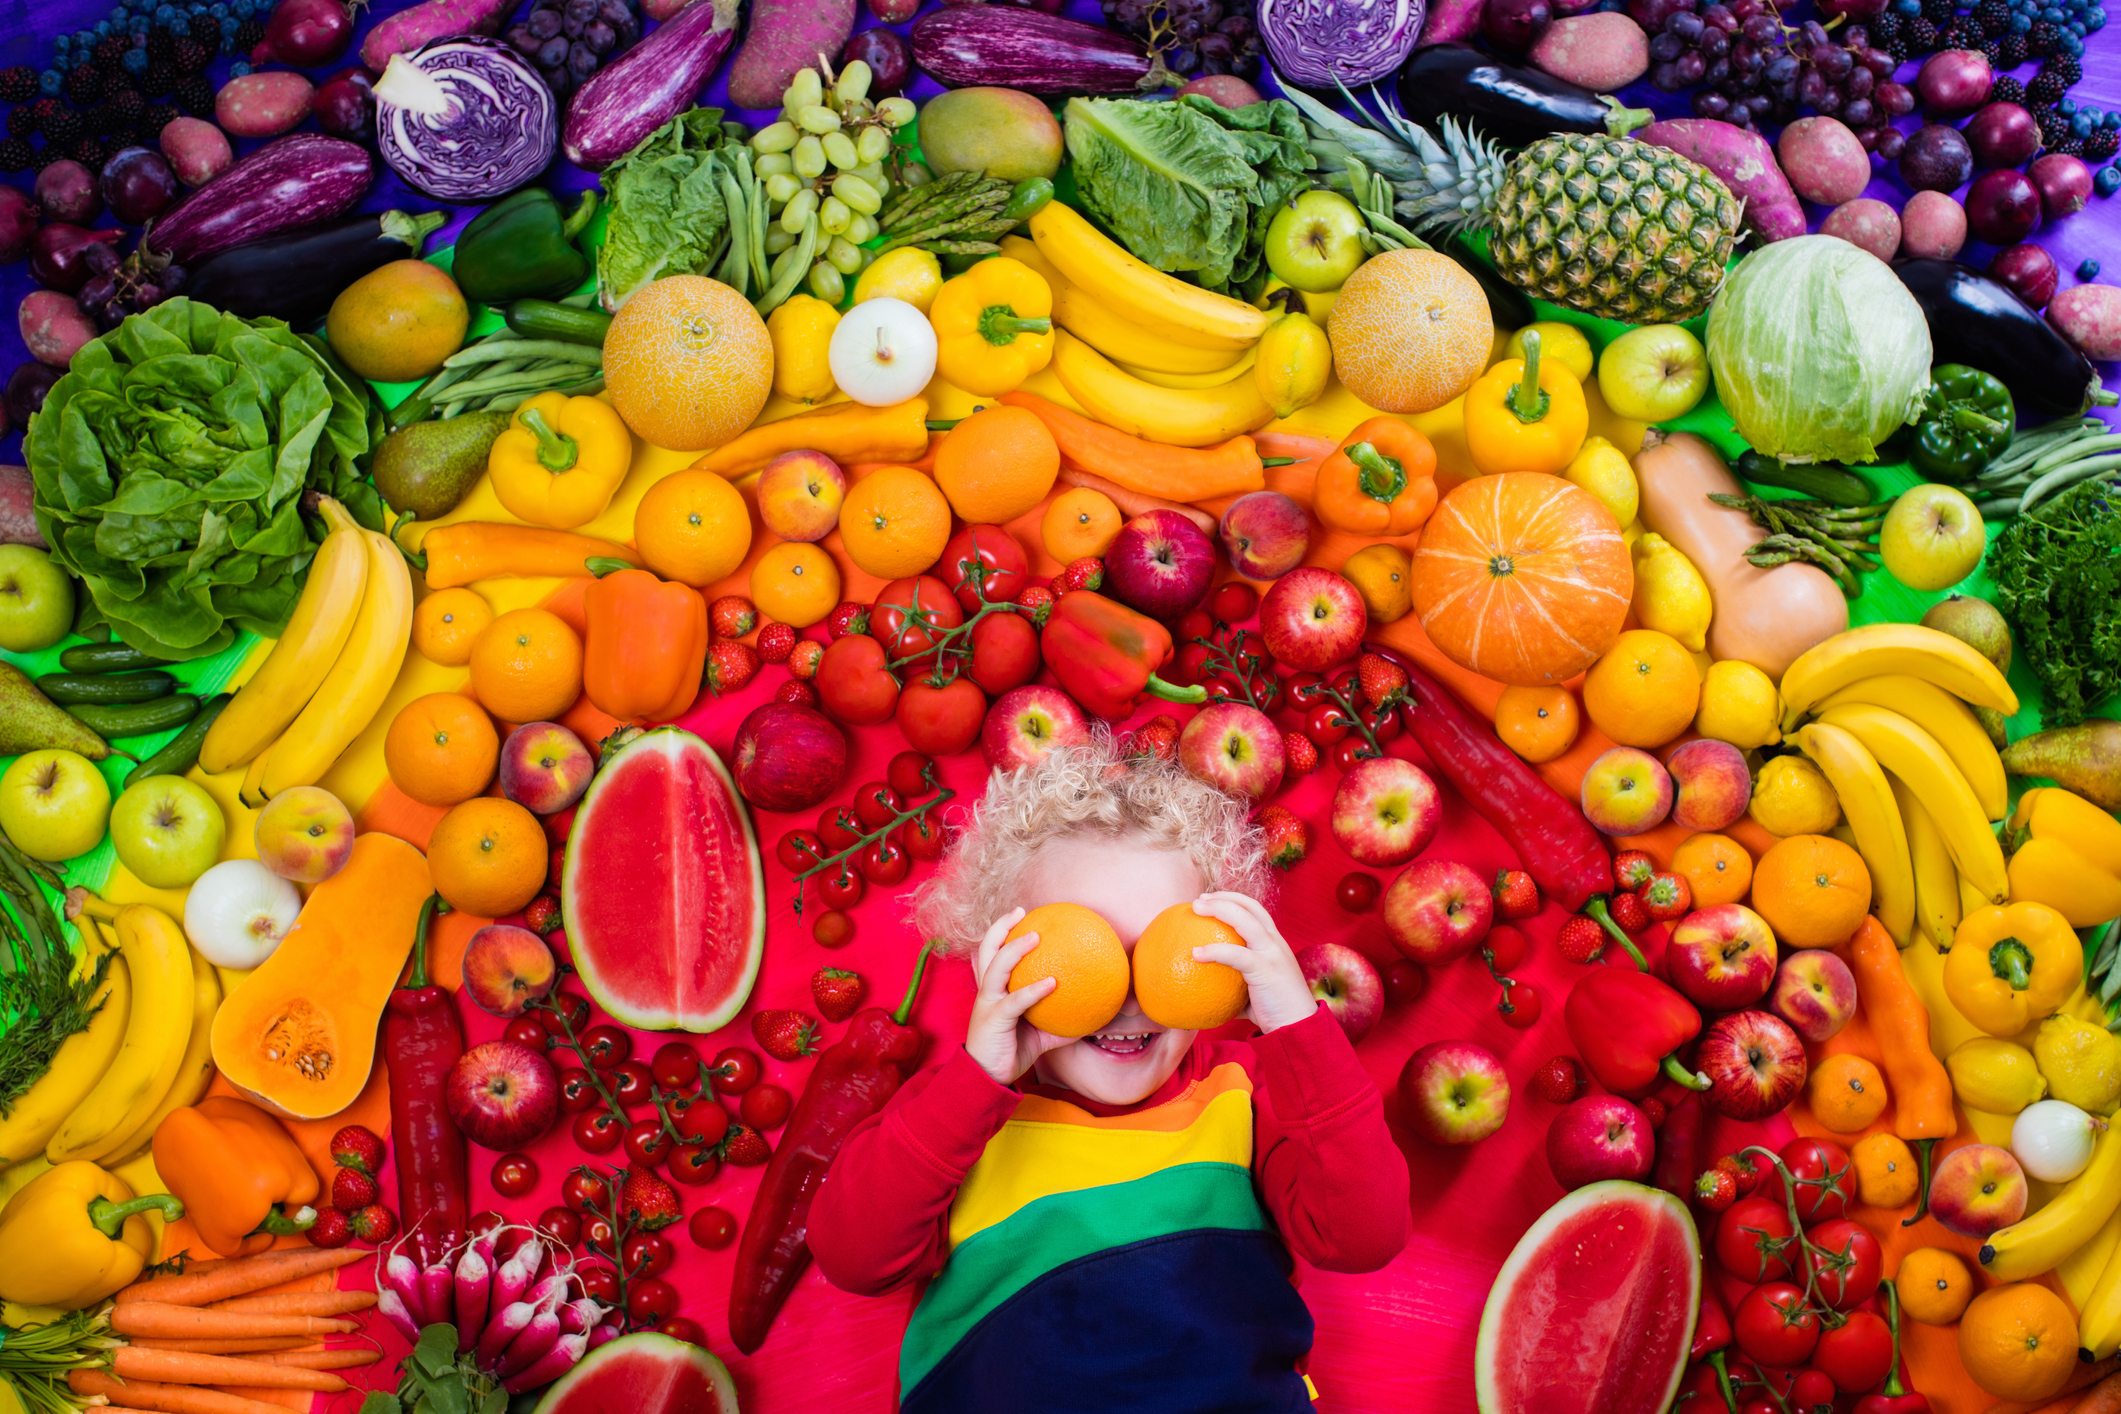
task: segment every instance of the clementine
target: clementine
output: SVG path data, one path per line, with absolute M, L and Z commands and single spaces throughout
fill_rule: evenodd
M 2028 1281 L 1993 1287 L 1974 1297 L 1960 1317 L 1957 1344 L 1962 1365 L 1978 1386 L 1997 1399 L 2039 1404 L 2059 1392 L 2075 1365 L 2078 1346 L 2077 1320 L 2064 1300 L 2048 1288 Z
M 725 478 L 711 471 L 688 469 L 663 478 L 648 489 L 637 508 L 634 522 L 635 542 L 648 568 L 663 578 L 701 589 L 711 585 L 734 573 L 748 555 L 752 540 L 751 514 L 741 493 Z
M 1122 527 L 1123 518 L 1117 506 L 1102 492 L 1085 486 L 1065 491 L 1050 503 L 1041 521 L 1041 539 L 1047 554 L 1064 565 L 1080 558 L 1102 556 Z
M 428 694 L 405 705 L 392 721 L 384 745 L 385 764 L 391 779 L 408 797 L 427 805 L 448 806 L 481 794 L 494 777 L 500 739 L 484 708 L 458 692 Z
M 730 442 L 757 418 L 770 392 L 775 365 L 770 334 L 751 303 L 730 286 L 702 276 L 687 274 L 658 279 L 629 297 L 614 316 L 603 342 L 603 370 L 611 401 L 631 430 L 652 444 L 678 450 L 705 450 Z
M 1877 1066 L 1862 1056 L 1844 1052 L 1824 1058 L 1812 1071 L 1808 1080 L 1807 1099 L 1815 1119 L 1836 1134 L 1859 1134 L 1879 1117 L 1889 1100 L 1887 1085 Z
M 1670 868 L 1688 880 L 1694 907 L 1701 908 L 1739 902 L 1747 896 L 1752 884 L 1754 866 L 1750 854 L 1729 836 L 1712 833 L 1697 833 L 1687 837 L 1674 851 Z
M 876 578 L 888 581 L 920 575 L 936 563 L 950 536 L 951 507 L 933 479 L 910 467 L 892 466 L 879 470 L 848 488 L 839 522 L 843 546 L 857 567 Z
M 1574 743 L 1580 731 L 1580 712 L 1574 695 L 1561 686 L 1511 686 L 1502 693 L 1495 710 L 1495 732 L 1508 747 L 1528 763 L 1540 764 L 1564 754 Z
M 1957 1254 L 1945 1249 L 1926 1246 L 1904 1255 L 1894 1279 L 1903 1312 L 1916 1321 L 1933 1326 L 1949 1325 L 1959 1320 L 1973 1294 L 1974 1285 L 1970 1270 Z
M 1009 989 L 1013 991 L 1049 976 L 1058 979 L 1057 989 L 1030 1008 L 1025 1017 L 1034 1026 L 1055 1036 L 1077 1037 L 1094 1032 L 1115 1017 L 1125 1001 L 1130 982 L 1127 952 L 1109 923 L 1096 912 L 1079 904 L 1053 903 L 1032 910 L 1009 932 L 1008 941 L 1035 932 L 1040 940 L 1010 973 Z
M 935 462 L 935 481 L 958 516 L 968 523 L 1001 525 L 1031 510 L 1050 493 L 1059 469 L 1059 449 L 1045 423 L 1034 413 L 1011 405 L 979 410 L 959 423 L 943 440 Z
M 1888 1209 L 1902 1208 L 1912 1202 L 1920 1186 L 1919 1164 L 1906 1142 L 1890 1132 L 1880 1132 L 1864 1137 L 1850 1149 L 1851 1160 L 1857 1174 L 1860 1201 L 1865 1205 Z M 1907 1272 L 1907 1263 L 1915 1254 L 1911 1254 L 1902 1264 L 1903 1277 Z M 1902 1287 L 1902 1305 L 1907 1306 L 1906 1288 Z M 1951 1318 L 1956 1319 L 1956 1309 Z
M 434 591 L 421 601 L 415 612 L 412 631 L 412 646 L 431 661 L 443 666 L 456 667 L 465 665 L 469 660 L 473 644 L 495 618 L 494 611 L 483 597 L 467 586 Z
M 572 628 L 556 615 L 544 609 L 526 608 L 500 615 L 474 645 L 470 660 L 470 684 L 480 703 L 496 717 L 511 724 L 554 719 L 570 708 L 581 694 L 584 648 Z
M 770 547 L 753 566 L 750 582 L 750 597 L 764 618 L 801 629 L 824 620 L 838 604 L 841 591 L 841 575 L 833 559 L 818 544 L 803 542 L 783 542 Z
M 550 853 L 543 829 L 531 811 L 506 798 L 478 796 L 453 806 L 430 835 L 427 856 L 434 888 L 454 909 L 476 917 L 493 918 L 514 914 L 530 902 L 546 881 Z
M 1849 939 L 1870 908 L 1873 887 L 1866 867 L 1856 849 L 1830 836 L 1794 835 L 1778 841 L 1758 862 L 1753 873 L 1751 906 L 1767 920 L 1780 941 L 1791 948 L 1830 947 Z
M 1164 1026 L 1198 1031 L 1224 1025 L 1243 1011 L 1249 997 L 1243 975 L 1225 964 L 1196 961 L 1192 949 L 1216 942 L 1245 946 L 1242 936 L 1221 920 L 1197 914 L 1190 902 L 1173 905 L 1157 915 L 1138 938 L 1133 954 L 1135 993 L 1144 1013 Z
M 1690 727 L 1699 703 L 1702 677 L 1691 655 L 1671 635 L 1639 628 L 1620 634 L 1587 675 L 1583 685 L 1584 707 L 1593 724 L 1620 745 L 1648 748 L 1670 743 Z

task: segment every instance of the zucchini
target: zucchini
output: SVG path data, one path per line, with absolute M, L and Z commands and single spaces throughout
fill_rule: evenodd
M 548 300 L 525 298 L 510 303 L 504 316 L 509 329 L 527 339 L 549 339 L 600 348 L 613 318 L 602 310 L 576 308 Z
M 71 704 L 65 709 L 106 740 L 149 735 L 179 727 L 191 720 L 199 708 L 199 699 L 187 694 L 176 694 L 145 702 L 115 705 L 87 704 Z
M 162 671 L 143 671 L 116 675 L 65 673 L 44 675 L 36 680 L 38 688 L 53 702 L 63 705 L 83 704 L 110 705 L 138 703 L 165 697 L 175 691 L 178 681 L 172 674 Z
M 196 762 L 203 742 L 213 722 L 232 699 L 232 694 L 222 693 L 208 700 L 179 734 L 152 755 L 140 761 L 124 778 L 123 787 L 128 788 L 139 780 L 156 775 L 185 775 Z
M 156 659 L 122 642 L 114 642 L 77 644 L 62 651 L 60 661 L 62 668 L 71 673 L 109 673 L 167 666 L 165 660 Z
M 1876 490 L 1858 473 L 1837 462 L 1803 463 L 1785 463 L 1757 451 L 1749 450 L 1740 457 L 1737 470 L 1744 480 L 1758 484 L 1796 491 L 1836 507 L 1857 507 L 1877 504 Z

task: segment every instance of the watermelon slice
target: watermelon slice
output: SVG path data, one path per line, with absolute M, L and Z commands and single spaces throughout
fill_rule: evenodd
M 1615 1180 L 1589 1184 L 1557 1201 L 1520 1239 L 1492 1286 L 1479 1327 L 1475 1357 L 1478 1408 L 1486 1414 L 1659 1414 L 1670 1407 L 1684 1373 L 1700 1302 L 1702 1273 L 1697 1229 L 1685 1205 L 1670 1194 L 1637 1183 Z
M 738 1402 L 730 1375 L 721 1361 L 702 1348 L 652 1331 L 622 1336 L 596 1349 L 548 1389 L 536 1407 L 535 1414 L 738 1414 Z
M 567 843 L 562 898 L 568 943 L 575 967 L 597 1004 L 622 1023 L 646 1030 L 714 1031 L 730 1022 L 745 1004 L 759 972 L 765 937 L 765 896 L 762 866 L 751 823 L 722 761 L 704 741 L 683 729 L 664 726 L 611 747 L 577 810 Z

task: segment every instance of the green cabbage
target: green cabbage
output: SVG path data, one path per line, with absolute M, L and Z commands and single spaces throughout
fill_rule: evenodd
M 1844 240 L 1815 234 L 1777 242 L 1747 255 L 1727 277 L 1709 312 L 1707 351 L 1719 398 L 1741 436 L 1755 449 L 1786 461 L 1872 461 L 1878 446 L 1913 415 L 1929 385 L 1933 345 L 1919 304 L 1883 261 Z

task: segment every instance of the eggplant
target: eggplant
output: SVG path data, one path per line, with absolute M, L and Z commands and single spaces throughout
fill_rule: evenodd
M 375 164 L 369 150 L 353 142 L 316 133 L 297 132 L 278 138 L 233 163 L 162 216 L 147 233 L 143 243 L 188 268 L 233 247 L 341 217 L 358 205 L 375 183 Z
M 689 106 L 735 42 L 738 0 L 700 0 L 659 25 L 648 36 L 595 74 L 575 92 L 567 107 L 561 134 L 561 149 L 569 161 L 588 170 L 603 170 Z
M 375 215 L 356 215 L 325 226 L 309 228 L 231 248 L 191 269 L 187 293 L 194 299 L 243 318 L 276 317 L 297 328 L 307 328 L 323 317 L 339 293 L 363 276 L 395 260 L 418 257 L 427 235 L 444 223 L 444 214 L 391 211 Z
M 979 4 L 933 10 L 915 24 L 911 35 L 915 64 L 946 87 L 997 85 L 1045 95 L 1125 94 L 1160 86 L 1164 73 L 1140 41 L 1106 28 L 1011 5 Z
M 1929 327 L 1936 363 L 1961 363 L 1991 374 L 2005 384 L 2020 410 L 2033 409 L 2051 418 L 2080 416 L 2102 390 L 2099 376 L 2090 362 L 2030 306 L 2007 287 L 1968 265 L 1947 259 L 1923 258 L 1898 262 L 1894 271 L 1919 304 Z
M 1520 147 L 1556 133 L 1581 133 L 1620 136 L 1651 121 L 1654 115 L 1646 110 L 1634 110 L 1528 66 L 1510 63 L 1461 43 L 1447 42 L 1418 49 L 1399 72 L 1398 89 L 1399 104 L 1408 118 L 1430 127 L 1447 115 L 1505 147 Z

